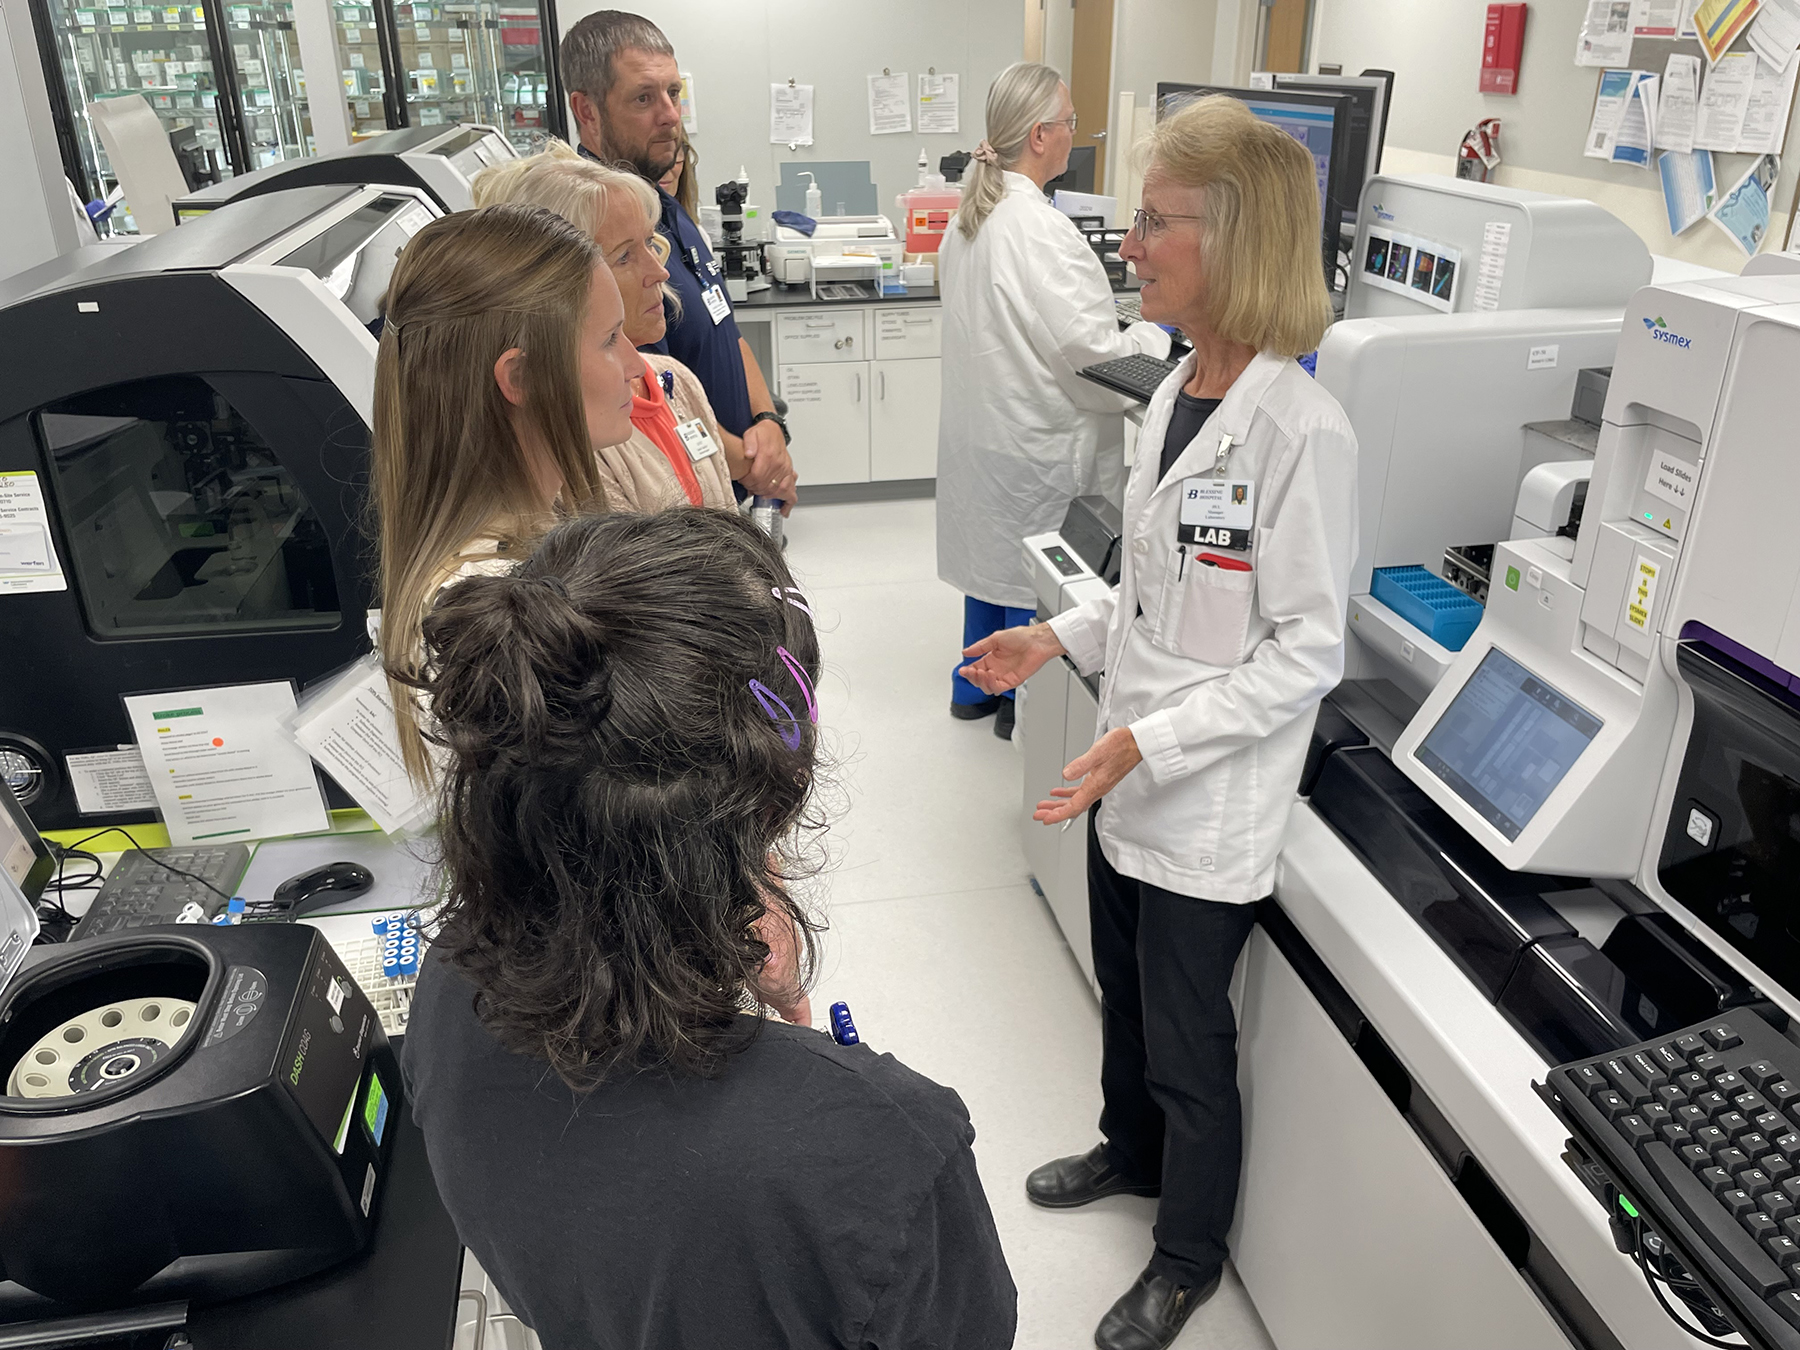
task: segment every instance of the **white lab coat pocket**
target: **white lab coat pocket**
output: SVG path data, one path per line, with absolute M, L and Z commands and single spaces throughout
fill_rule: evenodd
M 1255 573 L 1208 565 L 1189 558 L 1180 586 L 1180 609 L 1174 623 L 1175 649 L 1181 655 L 1214 667 L 1234 667 L 1241 658 L 1247 634 L 1255 585 Z

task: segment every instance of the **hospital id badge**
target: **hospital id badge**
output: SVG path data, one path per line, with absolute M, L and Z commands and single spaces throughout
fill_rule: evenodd
M 703 300 L 715 326 L 724 321 L 731 313 L 729 305 L 719 285 L 715 282 L 703 291 Z
M 1180 543 L 1244 551 L 1250 549 L 1254 515 L 1254 483 L 1246 480 L 1232 480 L 1207 477 L 1192 477 L 1183 481 L 1178 533 Z
M 692 462 L 698 463 L 717 453 L 718 447 L 701 419 L 695 418 L 677 425 L 677 432 Z

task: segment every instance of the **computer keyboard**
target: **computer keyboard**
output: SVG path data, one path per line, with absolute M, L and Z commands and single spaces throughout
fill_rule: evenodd
M 376 1011 L 386 1034 L 391 1037 L 405 1034 L 410 1015 L 410 1006 L 426 941 L 412 924 L 410 914 L 398 913 L 373 918 L 369 936 L 332 940 L 332 946 Z M 402 959 L 405 934 L 410 934 L 414 945 L 409 959 Z
M 198 904 L 208 920 L 223 911 L 248 867 L 251 852 L 245 844 L 144 849 L 122 852 L 86 913 L 69 934 L 72 941 L 174 922 L 190 903 Z
M 1115 294 L 1115 303 L 1119 322 L 1123 327 L 1142 320 L 1140 296 L 1135 292 Z
M 1610 1178 L 1615 1229 L 1648 1225 L 1752 1345 L 1800 1348 L 1800 1049 L 1750 1009 L 1737 1009 L 1722 1018 L 1594 1059 L 1559 1066 L 1547 1075 L 1553 1106 L 1576 1137 L 1576 1142 Z
M 1086 367 L 1079 373 L 1084 377 L 1147 403 L 1170 372 L 1174 370 L 1179 363 L 1140 353 Z

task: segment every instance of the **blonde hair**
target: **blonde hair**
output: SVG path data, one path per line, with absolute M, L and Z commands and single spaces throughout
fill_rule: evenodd
M 596 239 L 616 193 L 637 202 L 651 231 L 651 247 L 661 264 L 668 262 L 669 244 L 655 228 L 662 211 L 657 189 L 632 170 L 607 164 L 588 158 L 558 139 L 550 138 L 541 152 L 482 169 L 471 182 L 476 207 L 510 202 L 528 204 L 552 211 Z M 673 302 L 675 318 L 680 316 L 680 301 L 674 289 L 665 283 L 663 289 L 665 304 Z
M 1005 195 L 1004 173 L 1017 163 L 1027 147 L 1032 131 L 1040 124 L 1055 119 L 1060 107 L 1059 89 L 1064 80 L 1055 69 L 1038 63 L 1020 62 L 1006 68 L 991 85 L 986 104 L 986 141 L 997 159 L 992 163 L 973 158 L 964 172 L 962 202 L 956 214 L 957 227 L 966 239 L 973 240 L 989 215 Z
M 1202 189 L 1202 252 L 1207 264 L 1207 317 L 1217 336 L 1287 357 L 1298 357 L 1316 349 L 1333 317 L 1321 261 L 1321 202 L 1313 157 L 1288 134 L 1255 118 L 1242 103 L 1226 95 L 1208 95 L 1160 121 L 1139 147 L 1139 156 L 1179 188 Z
M 523 205 L 496 205 L 439 219 L 424 227 L 402 251 L 389 283 L 376 367 L 370 503 L 378 545 L 382 608 L 381 653 L 389 678 L 405 767 L 417 783 L 429 782 L 429 764 L 411 691 L 419 683 L 423 618 L 471 543 L 492 536 L 506 555 L 524 557 L 530 543 L 551 523 L 493 370 L 501 354 L 518 347 L 526 402 L 520 411 L 563 479 L 562 504 L 572 512 L 605 511 L 607 502 L 589 436 L 579 370 L 579 344 L 594 270 L 602 264 L 588 234 L 547 210 Z

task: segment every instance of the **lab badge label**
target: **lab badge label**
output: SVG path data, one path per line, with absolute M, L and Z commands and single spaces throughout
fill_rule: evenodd
M 705 288 L 702 294 L 704 303 L 715 326 L 724 321 L 732 312 L 719 284 L 715 283 Z
M 1249 550 L 1254 520 L 1254 483 L 1249 481 L 1194 477 L 1183 482 L 1178 534 L 1178 542 L 1239 551 Z

